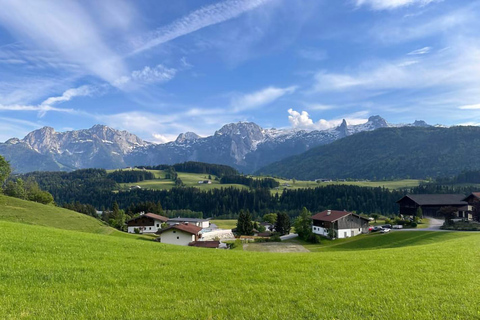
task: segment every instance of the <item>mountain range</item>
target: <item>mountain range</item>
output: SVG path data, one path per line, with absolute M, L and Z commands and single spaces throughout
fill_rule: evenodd
M 173 164 L 188 161 L 196 161 L 229 165 L 244 173 L 252 173 L 267 165 L 294 155 L 298 155 L 315 147 L 328 144 L 343 138 L 363 132 L 389 127 L 428 127 L 427 123 L 420 121 L 405 125 L 392 125 L 379 116 L 371 116 L 366 123 L 359 125 L 348 125 L 345 120 L 337 127 L 325 130 L 315 130 L 311 131 L 287 129 L 264 129 L 252 122 L 239 122 L 225 125 L 211 136 L 201 137 L 192 132 L 181 133 L 175 141 L 162 144 L 148 142 L 126 131 L 121 131 L 102 125 L 96 125 L 89 129 L 61 132 L 56 132 L 52 127 L 44 127 L 30 133 L 22 139 L 14 138 L 0 144 L 0 154 L 8 160 L 15 172 L 74 170 L 84 168 L 100 168 L 113 169 L 141 165 Z
M 304 180 L 342 178 L 369 179 L 375 180 L 413 178 L 432 178 L 453 176 L 465 171 L 480 170 L 480 126 L 455 126 L 450 128 L 440 127 L 411 127 L 381 128 L 375 131 L 363 132 L 341 139 L 330 144 L 316 147 L 300 155 L 293 156 L 271 164 L 259 170 L 256 174 L 265 174 Z

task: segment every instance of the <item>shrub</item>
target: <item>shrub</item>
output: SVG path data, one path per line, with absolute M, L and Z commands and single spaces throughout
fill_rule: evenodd
M 318 235 L 311 233 L 313 234 L 310 234 L 307 240 L 309 242 L 315 244 L 319 244 L 321 241 L 321 237 Z
M 279 234 L 274 234 L 271 238 L 270 236 L 270 241 L 275 242 L 280 242 L 282 241 Z
M 415 228 L 417 227 L 417 223 L 416 222 L 412 222 L 408 225 L 410 225 L 410 227 Z
M 138 228 L 134 228 L 134 233 L 136 234 L 140 234 L 140 229 Z

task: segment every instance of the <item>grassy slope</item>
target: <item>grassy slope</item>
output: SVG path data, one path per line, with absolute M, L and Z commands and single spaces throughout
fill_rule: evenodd
M 211 220 L 211 223 L 216 224 L 219 228 L 224 229 L 231 229 L 236 228 L 237 220 L 233 219 L 229 219 L 221 220 L 215 219 L 217 220 Z
M 477 306 L 479 279 L 476 272 L 480 267 L 480 234 L 466 234 L 456 237 L 449 233 L 438 233 L 436 240 L 417 245 L 365 251 L 354 250 L 313 253 L 284 254 L 202 249 L 172 246 L 156 243 L 5 222 L 0 222 L 0 279 L 0 319 L 32 318 L 80 319 L 84 318 L 243 319 L 263 318 L 282 319 L 472 319 L 480 316 Z
M 25 223 L 30 224 L 53 227 L 57 228 L 95 233 L 108 234 L 114 233 L 115 229 L 108 227 L 98 220 L 88 216 L 69 210 L 48 205 L 44 205 L 33 202 L 27 201 L 5 196 L 0 194 L 0 220 Z

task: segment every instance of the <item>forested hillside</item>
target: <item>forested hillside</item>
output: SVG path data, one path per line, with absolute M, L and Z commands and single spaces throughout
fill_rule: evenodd
M 331 144 L 315 148 L 300 155 L 283 160 L 263 168 L 258 173 L 305 180 L 311 180 L 321 178 L 349 178 L 364 179 L 423 178 L 455 175 L 465 170 L 480 170 L 480 127 L 454 127 L 450 128 L 422 127 L 402 127 L 400 128 L 384 128 L 369 132 L 364 132 L 341 139 Z

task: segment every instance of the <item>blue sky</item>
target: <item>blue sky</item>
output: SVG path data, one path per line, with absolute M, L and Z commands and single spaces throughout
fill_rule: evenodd
M 132 132 L 149 141 L 162 142 L 174 139 L 179 133 L 190 131 L 207 136 L 228 122 L 253 121 L 266 128 L 323 129 L 338 125 L 343 117 L 351 124 L 364 122 L 371 115 L 380 115 L 393 123 L 403 123 L 421 119 L 433 124 L 480 124 L 480 1 L 440 0 L 302 0 L 133 1 L 108 0 L 96 1 L 0 0 L 0 142 L 12 137 L 23 137 L 26 133 L 46 125 L 60 131 L 87 128 L 99 123 Z

